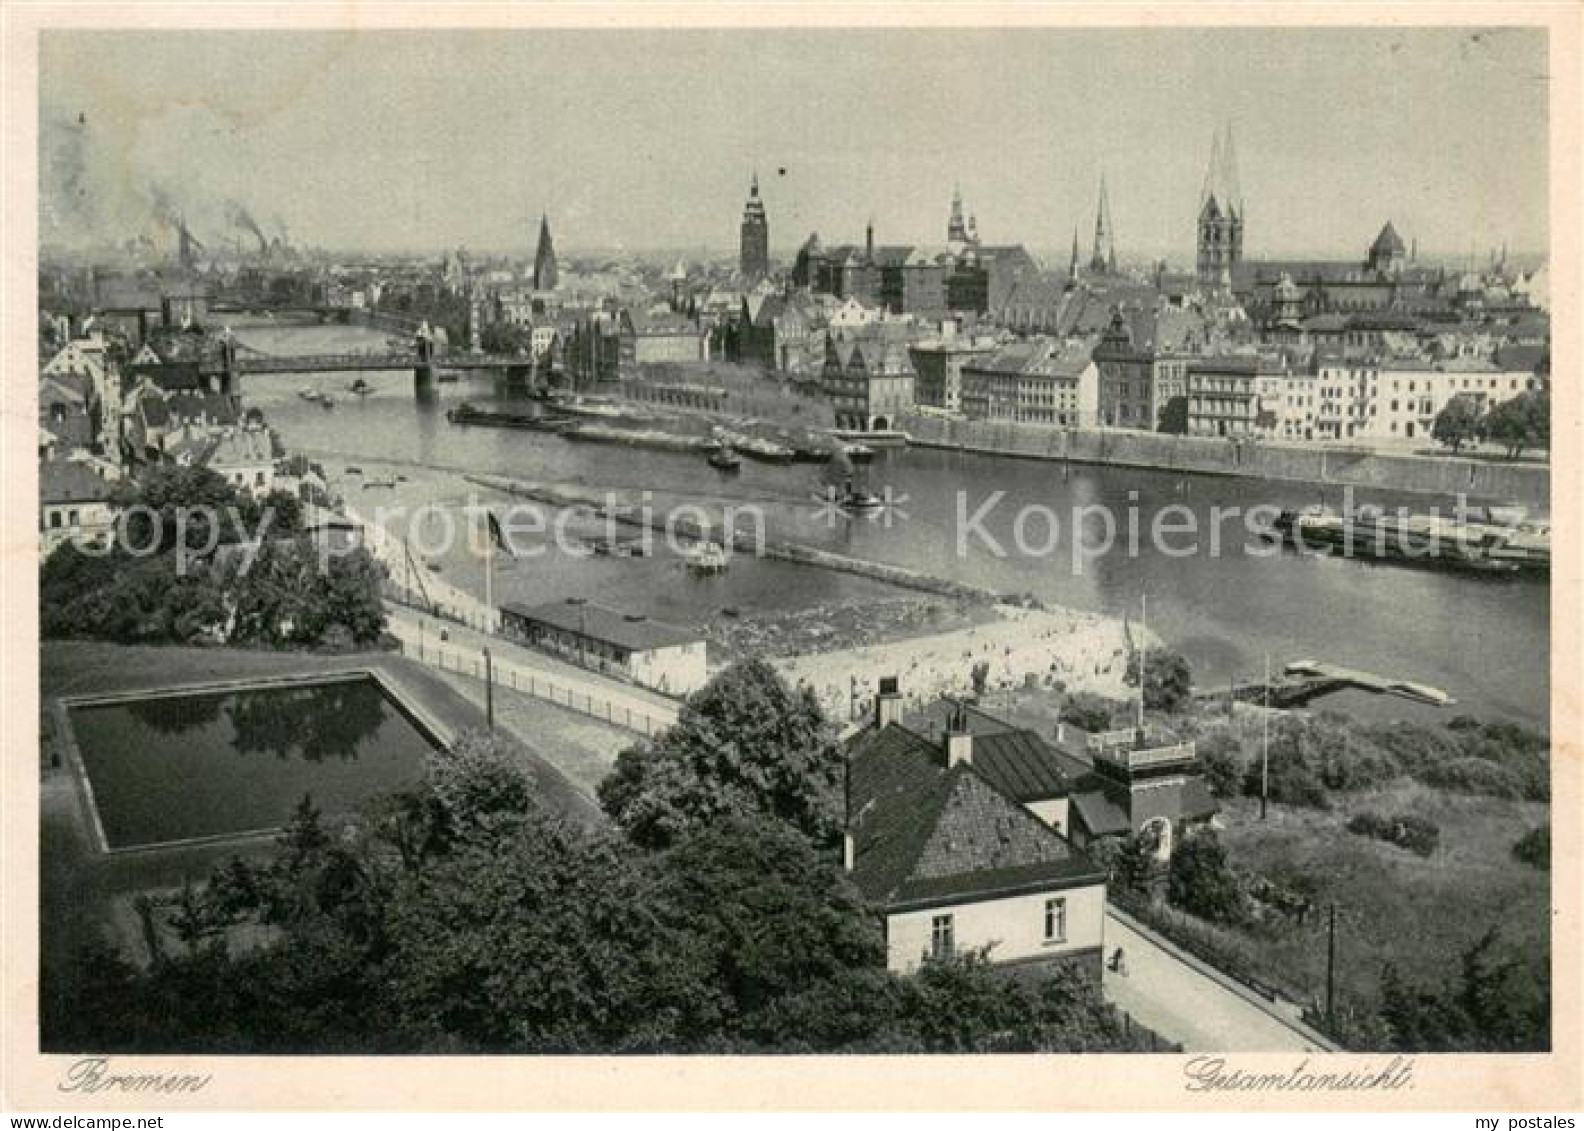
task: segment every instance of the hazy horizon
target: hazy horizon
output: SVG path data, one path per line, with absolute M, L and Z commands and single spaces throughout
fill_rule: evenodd
M 1087 259 L 1099 179 L 1106 176 L 1120 257 L 1191 261 L 1194 219 L 1213 132 L 1229 123 L 1236 137 L 1250 257 L 1361 256 L 1387 219 L 1428 258 L 1456 259 L 1506 243 L 1512 255 L 1545 254 L 1548 229 L 1546 37 L 1530 29 L 1036 30 L 830 31 L 45 32 L 40 55 L 40 241 L 75 246 L 145 234 L 169 241 L 168 217 L 180 211 L 203 241 L 253 240 L 246 227 L 350 254 L 467 246 L 482 255 L 523 255 L 544 211 L 562 251 L 732 252 L 750 175 L 758 170 L 775 252 L 784 258 L 814 230 L 827 243 L 860 242 L 871 217 L 880 243 L 941 243 L 955 183 L 987 243 L 1021 242 L 1063 263 L 1075 227 Z

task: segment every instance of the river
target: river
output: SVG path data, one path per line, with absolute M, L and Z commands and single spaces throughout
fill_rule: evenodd
M 447 476 L 425 495 L 420 467 L 731 499 L 761 508 L 771 534 L 1008 593 L 1031 593 L 1044 601 L 1134 618 L 1147 594 L 1149 626 L 1188 657 L 1201 687 L 1259 678 L 1267 652 L 1276 665 L 1307 657 L 1438 686 L 1456 697 L 1460 710 L 1548 727 L 1549 585 L 1537 580 L 1494 580 L 1356 561 L 1269 554 L 1237 518 L 1223 521 L 1221 553 L 1208 548 L 1212 509 L 1342 501 L 1338 489 L 1107 467 L 1084 467 L 918 449 L 883 453 L 868 470 L 870 488 L 892 492 L 893 509 L 866 517 L 834 516 L 813 501 L 822 488 L 820 467 L 745 464 L 741 475 L 724 480 L 693 456 L 566 441 L 552 435 L 449 425 L 444 410 L 464 400 L 488 408 L 511 399 L 491 375 L 469 375 L 422 400 L 415 396 L 410 372 L 364 375 L 375 391 L 362 399 L 343 395 L 330 411 L 297 397 L 300 386 L 339 392 L 350 383 L 349 375 L 244 377 L 245 402 L 260 407 L 289 448 L 348 462 L 396 461 L 414 469 L 406 500 L 457 501 L 457 479 Z M 520 561 L 497 573 L 496 599 L 540 601 L 579 594 L 679 622 L 701 622 L 726 607 L 785 609 L 827 600 L 864 601 L 896 592 L 865 579 L 771 561 L 740 561 L 723 578 L 693 579 L 669 556 L 639 560 L 542 557 Z M 246 325 L 237 334 L 250 346 L 276 355 L 379 348 L 385 335 L 353 326 Z M 1069 525 L 1077 507 L 1107 508 L 1118 526 L 1116 549 L 1075 562 Z M 1374 717 L 1423 716 L 1433 711 L 1396 699 L 1350 694 L 1321 701 Z M 1192 539 L 1181 534 L 1154 546 L 1147 532 L 1165 507 L 1198 523 L 1198 551 L 1179 556 Z M 1358 492 L 1357 500 L 1423 509 L 1437 500 L 1387 492 Z M 476 583 L 464 554 L 443 564 L 453 581 Z M 1138 553 L 1125 545 L 1130 511 L 1139 517 Z M 1093 513 L 1084 525 L 1093 539 L 1105 524 Z M 361 507 L 381 492 L 367 491 L 348 500 Z M 1050 516 L 1061 524 L 1058 539 L 1051 539 Z

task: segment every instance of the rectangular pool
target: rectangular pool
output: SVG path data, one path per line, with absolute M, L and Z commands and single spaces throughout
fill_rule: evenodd
M 426 757 L 440 742 L 411 718 L 372 676 L 360 675 L 305 684 L 160 695 L 108 703 L 83 703 L 68 707 L 71 729 L 89 781 L 106 847 L 113 850 L 261 832 L 282 827 L 306 793 L 323 814 L 350 813 L 369 797 L 415 782 L 422 776 Z

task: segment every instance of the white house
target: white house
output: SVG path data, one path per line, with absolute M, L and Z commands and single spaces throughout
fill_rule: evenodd
M 39 463 L 41 553 L 47 556 L 64 542 L 71 541 L 80 544 L 101 544 L 112 535 L 115 512 L 110 500 L 110 485 L 81 462 L 53 460 Z
M 905 726 L 895 679 L 883 679 L 872 722 L 848 740 L 846 867 L 855 884 L 884 921 L 889 970 L 910 973 L 930 957 L 989 946 L 992 963 L 1032 967 L 1074 966 L 1097 981 L 1101 976 L 1104 947 L 1105 873 L 1057 830 L 1065 821 L 1065 805 L 1048 805 L 1050 817 L 1037 816 L 1036 805 L 1058 801 L 1068 786 L 1055 766 L 1053 780 L 1033 787 L 1034 800 L 1022 803 L 1008 792 L 1009 772 L 1019 755 L 1011 743 L 999 743 L 958 713 L 949 719 L 937 739 Z

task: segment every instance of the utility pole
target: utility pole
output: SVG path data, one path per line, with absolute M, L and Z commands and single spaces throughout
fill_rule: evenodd
M 1265 655 L 1265 678 L 1263 696 L 1262 725 L 1262 752 L 1261 775 L 1260 820 L 1267 819 L 1269 777 L 1268 773 L 1270 688 L 1270 660 L 1269 653 Z
M 1145 722 L 1144 718 L 1147 650 L 1147 594 L 1141 593 L 1141 609 L 1140 638 L 1138 652 L 1138 669 L 1139 691 L 1137 707 L 1137 726 L 1140 738 L 1142 738 Z
M 1336 905 L 1333 901 L 1329 906 L 1326 994 L 1326 1016 L 1328 1023 L 1334 1027 L 1336 936 Z
M 493 671 L 492 666 L 492 659 L 489 647 L 484 647 L 483 654 L 486 684 L 486 707 L 487 727 L 492 733 L 494 729 Z

